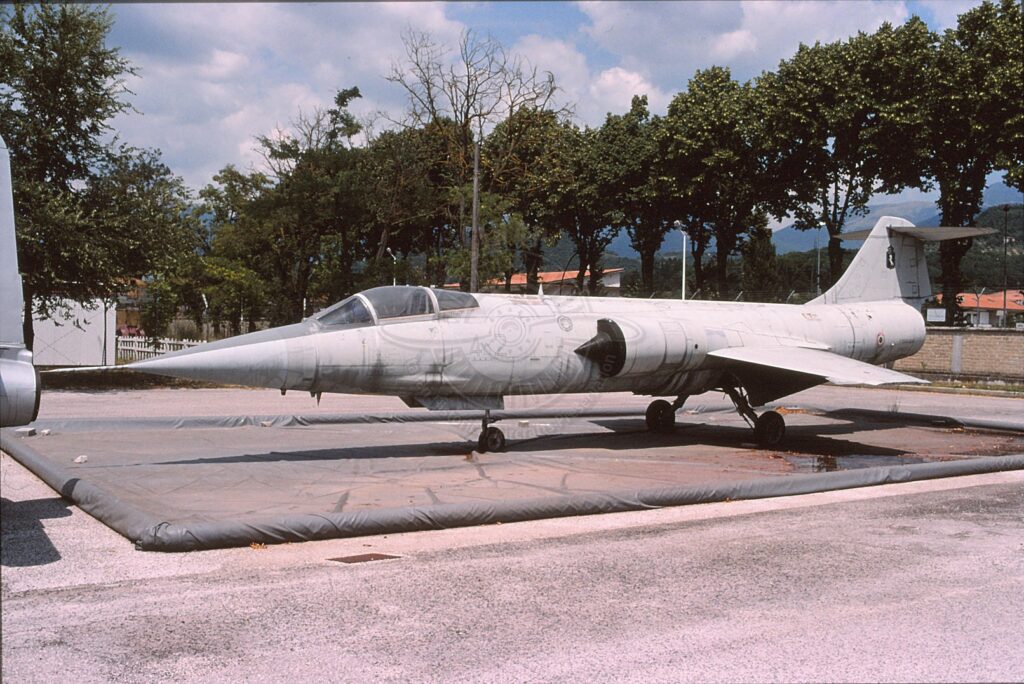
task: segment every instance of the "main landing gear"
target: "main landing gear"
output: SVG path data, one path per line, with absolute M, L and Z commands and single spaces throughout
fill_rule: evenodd
M 482 420 L 482 429 L 478 441 L 478 446 L 477 451 L 481 453 L 492 452 L 499 452 L 504 451 L 506 444 L 506 438 L 501 430 L 490 425 L 490 410 L 485 410 L 485 414 Z
M 742 388 L 738 386 L 726 386 L 722 388 L 733 402 L 737 411 L 753 429 L 755 441 L 762 447 L 775 447 L 781 443 L 785 435 L 785 423 L 782 415 L 773 410 L 767 411 L 758 416 L 752 409 Z
M 679 396 L 676 400 L 671 403 L 665 400 L 655 400 L 647 408 L 645 417 L 647 426 L 651 432 L 660 433 L 669 433 L 673 431 L 675 426 L 675 415 L 678 409 L 682 407 L 686 399 L 686 396 Z

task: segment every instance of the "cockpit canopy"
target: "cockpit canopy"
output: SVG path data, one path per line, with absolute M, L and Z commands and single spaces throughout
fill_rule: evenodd
M 476 308 L 480 305 L 472 294 L 434 288 L 403 286 L 384 286 L 367 290 L 352 296 L 328 308 L 314 317 L 320 325 L 334 327 L 354 327 L 371 325 L 382 320 L 430 315 L 442 311 Z

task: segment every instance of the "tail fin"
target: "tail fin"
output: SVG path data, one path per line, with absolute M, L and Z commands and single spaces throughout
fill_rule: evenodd
M 12 187 L 12 180 L 8 149 L 4 141 L 0 137 L 0 347 L 24 346 L 22 323 L 22 282 L 18 267 Z
M 845 240 L 865 240 L 850 265 L 836 284 L 825 293 L 813 300 L 808 304 L 835 304 L 902 299 L 916 306 L 933 295 L 923 248 L 924 242 L 968 238 L 995 232 L 990 229 L 978 228 L 918 228 L 905 219 L 885 216 L 880 218 L 871 230 L 842 234 Z
M 25 348 L 22 325 L 22 282 L 18 267 L 11 174 L 8 148 L 0 136 L 0 427 L 23 425 L 35 420 L 38 414 L 40 397 L 40 384 L 38 374 L 32 363 L 32 353 Z

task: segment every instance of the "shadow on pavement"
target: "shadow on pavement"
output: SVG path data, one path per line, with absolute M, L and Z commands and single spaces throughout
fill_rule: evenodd
M 60 554 L 47 535 L 42 520 L 68 517 L 73 514 L 69 509 L 70 503 L 59 497 L 46 498 L 21 501 L 12 501 L 6 498 L 0 498 L 0 562 L 3 567 L 22 567 L 46 565 L 60 560 Z

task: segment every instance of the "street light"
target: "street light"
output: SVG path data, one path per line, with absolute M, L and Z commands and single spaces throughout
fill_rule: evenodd
M 394 267 L 393 272 L 393 286 L 397 286 L 397 257 L 392 251 L 390 247 L 386 247 L 386 252 L 393 260 Z
M 1004 216 L 1004 229 L 1003 242 L 1004 246 L 1003 265 L 1003 327 L 1008 327 L 1007 292 L 1008 287 L 1007 274 L 1007 253 L 1008 235 L 1007 231 L 1008 219 L 1008 215 L 1010 208 L 1010 204 L 1004 204 L 1002 208 Z
M 815 239 L 816 263 L 815 282 L 816 280 L 816 295 L 821 296 L 820 267 L 820 231 L 823 226 L 819 225 L 816 230 Z
M 676 220 L 673 225 L 680 231 L 682 238 L 682 247 L 681 262 L 682 266 L 681 277 L 681 299 L 685 301 L 686 277 L 687 236 L 685 230 L 681 221 Z

